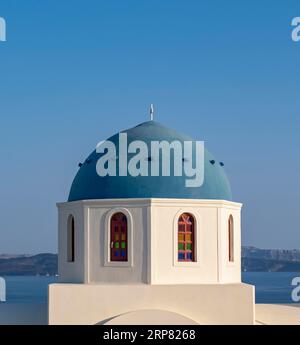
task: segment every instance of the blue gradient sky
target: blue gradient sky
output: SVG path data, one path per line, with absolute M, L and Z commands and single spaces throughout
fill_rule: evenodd
M 156 108 L 156 120 L 205 142 L 206 146 L 219 160 L 224 162 L 232 187 L 235 200 L 243 202 L 243 244 L 269 248 L 300 248 L 299 207 L 300 184 L 299 179 L 300 110 L 299 81 L 300 42 L 296 43 L 291 40 L 291 19 L 300 15 L 300 1 L 231 1 L 178 1 L 172 0 L 100 1 L 0 0 L 0 16 L 7 20 L 7 43 L 0 42 L 0 163 L 0 252 L 19 253 L 32 253 L 57 250 L 57 213 L 55 205 L 56 201 L 65 201 L 79 162 L 86 157 L 99 141 L 122 129 L 133 126 L 148 119 L 148 105 L 153 102 Z

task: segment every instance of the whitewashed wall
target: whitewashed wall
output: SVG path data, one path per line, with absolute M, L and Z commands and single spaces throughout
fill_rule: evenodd
M 117 200 L 92 200 L 58 204 L 59 212 L 59 273 L 61 282 L 110 283 L 190 284 L 206 284 L 236 282 L 240 282 L 241 276 L 240 259 L 241 238 L 240 233 L 240 214 L 241 204 L 226 201 L 212 200 L 166 199 L 121 199 Z M 115 212 L 124 212 L 128 218 L 129 241 L 129 259 L 128 263 L 109 262 L 109 246 L 110 242 L 108 238 L 110 230 L 109 224 L 110 216 Z M 181 263 L 177 261 L 177 220 L 182 212 L 188 212 L 194 215 L 196 222 L 196 262 Z M 67 221 L 70 213 L 75 217 L 75 238 L 76 242 L 74 263 L 67 262 Z M 228 263 L 228 218 L 231 213 L 234 219 L 234 263 Z

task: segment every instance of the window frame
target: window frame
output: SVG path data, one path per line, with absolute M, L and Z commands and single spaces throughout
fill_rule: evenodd
M 127 262 L 128 260 L 128 223 L 127 218 L 125 214 L 121 212 L 117 212 L 112 215 L 110 221 L 110 235 L 111 239 L 110 246 L 110 260 L 113 262 Z M 117 251 L 121 253 L 123 249 L 125 255 L 118 255 L 118 256 L 114 253 Z M 117 216 L 123 217 L 126 219 L 118 220 L 113 218 Z M 125 248 L 122 248 L 122 245 L 125 241 Z M 125 234 L 125 238 L 123 238 L 124 233 Z M 116 238 L 112 238 L 112 236 L 116 236 L 114 237 Z M 118 247 L 115 246 L 117 243 Z M 117 240 L 116 237 L 117 236 L 118 236 Z
M 105 216 L 104 227 L 104 243 L 102 247 L 100 243 L 100 252 L 104 251 L 104 266 L 111 267 L 133 267 L 133 218 L 129 210 L 125 208 L 113 208 L 108 211 Z M 117 213 L 122 213 L 126 216 L 127 220 L 127 261 L 115 261 L 111 260 L 111 220 L 112 216 Z
M 203 253 L 203 243 L 200 242 L 201 238 L 202 218 L 195 209 L 189 208 L 185 208 L 178 211 L 175 216 L 173 222 L 173 267 L 183 267 L 198 268 L 202 266 L 201 259 L 201 253 Z M 193 217 L 194 221 L 194 261 L 178 261 L 178 223 L 180 216 L 185 213 L 188 213 Z
M 235 262 L 235 248 L 234 233 L 235 235 L 234 226 L 234 219 L 232 214 L 230 214 L 227 220 L 227 259 L 229 264 L 234 264 Z
M 179 216 L 178 220 L 177 229 L 178 242 L 177 253 L 177 258 L 178 262 L 195 262 L 196 258 L 195 251 L 195 220 L 194 216 L 190 213 L 184 213 Z M 191 224 L 190 229 L 191 230 L 187 231 L 187 223 L 184 221 L 184 216 L 191 217 L 192 221 Z M 179 240 L 179 236 L 181 233 L 185 237 L 182 241 Z M 192 259 L 190 260 L 187 259 L 187 256 L 190 252 L 191 254 Z M 180 253 L 184 255 L 184 259 L 180 260 L 179 257 Z M 190 238 L 189 242 L 186 238 L 186 234 L 190 234 Z M 183 244 L 184 248 L 183 249 L 179 249 L 180 244 Z M 191 249 L 187 249 L 187 244 L 191 244 Z M 180 226 L 184 226 L 184 230 L 180 230 Z M 181 217 L 183 220 L 181 221 L 180 222 Z
M 69 214 L 68 216 L 67 223 L 67 252 L 67 262 L 70 263 L 74 263 L 76 258 L 75 251 L 76 246 L 75 235 L 76 234 L 75 229 L 75 218 L 73 214 Z

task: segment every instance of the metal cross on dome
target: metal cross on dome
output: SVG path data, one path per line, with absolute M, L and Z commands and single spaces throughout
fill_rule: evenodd
M 154 108 L 153 104 L 150 104 L 150 120 L 153 121 L 154 115 Z

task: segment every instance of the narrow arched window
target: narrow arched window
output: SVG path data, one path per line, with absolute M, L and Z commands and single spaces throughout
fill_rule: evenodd
M 234 260 L 234 226 L 233 217 L 231 214 L 228 219 L 228 256 L 229 262 L 233 262 Z
M 111 218 L 110 235 L 110 261 L 128 261 L 128 241 L 127 218 L 123 213 L 119 212 L 114 214 Z
M 74 218 L 71 214 L 68 218 L 67 235 L 67 258 L 68 262 L 74 262 L 75 260 L 75 223 Z
M 187 213 L 183 213 L 178 220 L 178 261 L 195 261 L 195 224 L 194 218 L 191 214 Z

